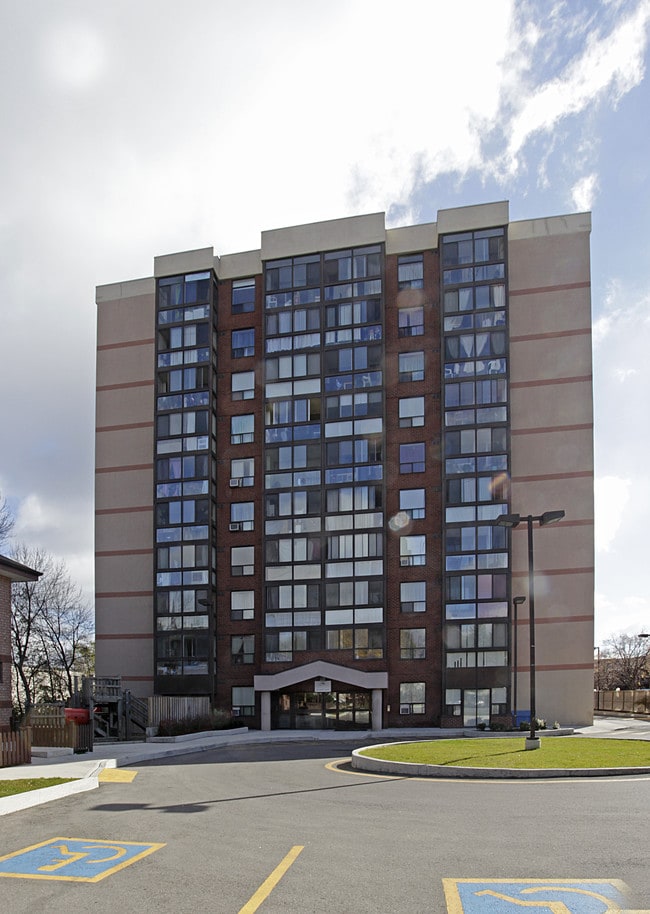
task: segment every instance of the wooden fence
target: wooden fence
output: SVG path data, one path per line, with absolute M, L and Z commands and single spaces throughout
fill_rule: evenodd
M 153 696 L 148 698 L 148 726 L 157 727 L 161 720 L 170 720 L 177 721 L 197 717 L 208 716 L 210 712 L 210 702 L 207 696 Z
M 594 710 L 631 713 L 650 714 L 650 690 L 622 690 L 597 691 L 594 694 Z
M 27 764 L 31 764 L 31 731 L 29 727 L 18 731 L 4 731 L 0 732 L 0 767 L 6 767 Z
M 33 707 L 27 716 L 32 735 L 32 746 L 39 747 L 64 747 L 71 748 L 76 751 L 87 751 L 93 748 L 92 723 L 80 723 L 76 721 L 66 719 L 65 708 L 54 705 L 46 705 Z

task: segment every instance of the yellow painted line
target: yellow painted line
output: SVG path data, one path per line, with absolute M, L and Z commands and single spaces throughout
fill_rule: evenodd
M 253 914 L 276 886 L 280 880 L 297 858 L 305 846 L 294 846 L 257 890 L 251 898 L 240 910 L 237 914 Z
M 98 774 L 98 780 L 103 783 L 130 783 L 134 780 L 138 773 L 137 771 L 114 768 L 105 768 Z

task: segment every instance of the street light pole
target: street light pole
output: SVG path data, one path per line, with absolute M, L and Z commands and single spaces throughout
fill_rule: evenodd
M 545 526 L 560 520 L 566 515 L 562 509 L 557 511 L 549 511 L 537 516 L 532 515 L 508 514 L 501 515 L 493 522 L 497 525 L 512 528 L 517 527 L 522 520 L 526 521 L 528 538 L 529 634 L 530 666 L 530 734 L 526 742 L 526 748 L 539 748 L 540 743 L 536 733 L 536 683 L 535 628 L 534 568 L 533 529 L 533 522 L 539 522 L 540 526 Z
M 524 603 L 527 598 L 524 596 L 517 596 L 513 598 L 513 670 L 514 674 L 513 679 L 513 705 L 514 723 L 517 727 L 517 685 L 518 653 L 518 639 L 517 635 L 518 615 L 518 606 Z

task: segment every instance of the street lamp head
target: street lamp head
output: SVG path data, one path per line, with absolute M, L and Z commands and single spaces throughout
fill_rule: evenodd
M 558 510 L 556 511 L 548 511 L 543 513 L 540 518 L 540 526 L 548 525 L 557 522 L 565 517 L 565 510 Z
M 643 633 L 639 633 L 637 637 L 645 639 L 646 638 L 650 638 L 650 633 L 645 632 Z
M 520 522 L 521 518 L 520 514 L 503 514 L 496 518 L 494 523 L 499 526 L 510 528 L 516 527 Z
M 526 600 L 526 597 L 521 595 L 513 598 L 513 602 L 515 606 L 523 604 Z

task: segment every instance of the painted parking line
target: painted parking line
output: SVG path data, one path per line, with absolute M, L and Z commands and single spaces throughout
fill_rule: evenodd
M 240 910 L 237 914 L 254 914 L 297 858 L 304 848 L 304 846 L 294 846 L 257 890 L 251 898 Z
M 49 840 L 0 857 L 0 877 L 85 882 L 95 883 L 142 859 L 165 845 L 161 843 L 148 843 L 55 837 Z
M 517 908 L 537 909 L 552 914 L 604 914 L 615 911 L 621 914 L 628 908 L 628 889 L 621 880 L 585 879 L 572 880 L 564 879 L 443 879 L 448 914 L 513 914 Z
M 114 768 L 105 768 L 98 774 L 98 779 L 100 783 L 130 783 L 134 780 L 138 773 L 137 771 Z

